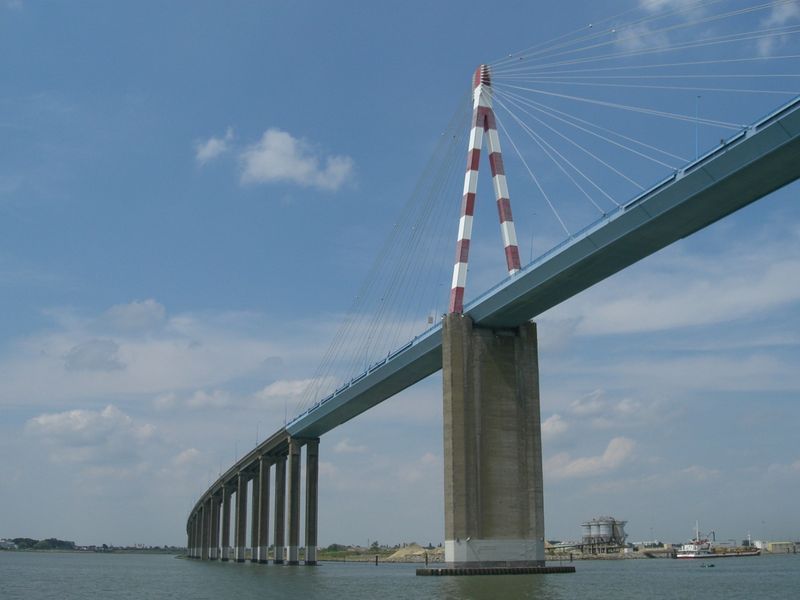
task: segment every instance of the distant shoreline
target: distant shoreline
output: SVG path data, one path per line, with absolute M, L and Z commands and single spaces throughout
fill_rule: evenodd
M 178 555 L 187 553 L 185 549 L 148 549 L 120 548 L 92 550 L 72 549 L 39 549 L 27 548 L 23 549 L 3 548 L 0 552 L 19 553 L 45 553 L 49 554 L 54 553 L 85 554 L 157 554 Z

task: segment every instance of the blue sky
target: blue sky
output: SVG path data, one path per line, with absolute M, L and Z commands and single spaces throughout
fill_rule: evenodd
M 216 474 L 290 416 L 306 383 L 453 115 L 477 65 L 638 7 L 628 18 L 689 7 L 690 0 L 569 2 L 547 7 L 520 2 L 468 3 L 265 2 L 81 3 L 0 0 L 0 457 L 0 536 L 59 537 L 85 543 L 183 544 L 186 512 Z M 566 540 L 580 535 L 580 522 L 605 513 L 628 521 L 632 538 L 689 538 L 696 519 L 723 538 L 800 538 L 796 501 L 800 494 L 798 336 L 800 317 L 800 214 L 796 183 L 590 289 L 539 318 L 547 537 Z M 436 375 L 322 438 L 320 544 L 442 540 L 441 379 Z M 747 124 L 792 96 L 676 92 L 598 90 L 599 98 Z M 559 241 L 562 234 L 503 137 L 523 261 Z M 474 295 L 503 278 L 503 257 L 484 163 L 468 289 Z M 695 150 L 694 126 L 608 114 L 605 127 L 632 127 L 639 136 L 689 159 Z M 576 226 L 595 218 L 568 203 L 574 196 L 545 157 L 533 151 L 530 164 Z M 451 265 L 460 200 L 459 181 L 441 199 L 442 264 Z M 786 1 L 743 18 L 741 30 L 799 24 L 800 8 Z M 792 35 L 776 35 L 740 43 L 733 56 L 798 55 Z M 618 51 L 681 42 L 683 32 L 658 33 L 655 22 L 607 46 Z M 649 185 L 664 175 L 606 150 L 605 156 Z M 698 127 L 701 152 L 732 133 Z M 607 187 L 623 202 L 636 191 L 610 179 Z M 585 118 L 605 116 L 598 107 L 581 108 L 559 105 Z M 698 24 L 704 36 L 727 33 L 723 23 Z M 497 110 L 520 147 L 525 137 Z M 797 59 L 774 67 L 798 74 Z M 719 2 L 719 12 L 752 3 Z M 460 177 L 467 146 L 454 159 Z M 714 13 L 683 13 L 685 21 Z M 717 56 L 715 46 L 693 56 Z

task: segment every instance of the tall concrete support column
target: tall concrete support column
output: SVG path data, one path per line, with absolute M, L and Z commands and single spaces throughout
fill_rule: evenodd
M 288 471 L 289 480 L 288 485 L 288 541 L 286 555 L 288 565 L 299 565 L 299 560 L 298 550 L 299 546 L 300 514 L 300 495 L 301 447 L 299 441 L 290 438 L 289 442 Z
M 268 562 L 269 532 L 269 511 L 270 489 L 269 478 L 271 461 L 267 456 L 263 456 L 259 459 L 258 490 L 258 504 L 257 557 L 258 562 L 263 564 Z
M 305 565 L 317 565 L 318 508 L 318 476 L 319 454 L 319 439 L 306 441 L 306 505 L 305 528 Z
M 284 560 L 285 526 L 285 512 L 286 500 L 285 496 L 286 488 L 286 456 L 281 456 L 277 458 L 275 465 L 275 500 L 274 523 L 274 564 L 283 564 Z
M 200 554 L 200 545 L 201 533 L 200 526 L 201 522 L 200 513 L 199 511 L 195 514 L 194 521 L 194 539 L 193 558 L 199 558 Z
M 210 560 L 219 560 L 219 529 L 220 507 L 220 498 L 216 495 L 211 496 L 211 527 L 210 529 L 211 539 L 209 556 Z
M 246 536 L 247 512 L 247 484 L 248 480 L 245 473 L 240 472 L 238 475 L 237 490 L 235 524 L 236 522 L 235 533 L 235 558 L 236 562 L 244 562 L 245 558 Z
M 187 556 L 192 559 L 194 555 L 195 525 L 195 518 L 193 514 L 188 521 L 187 532 L 188 539 L 187 540 Z
M 202 560 L 209 560 L 210 556 L 211 540 L 211 528 L 212 524 L 211 517 L 211 497 L 209 496 L 206 500 L 203 507 L 203 537 L 202 552 L 201 556 Z
M 257 469 L 252 478 L 251 493 L 250 524 L 251 557 L 249 562 L 258 562 L 258 552 L 259 518 L 260 514 L 259 495 L 259 480 L 260 470 Z
M 537 337 L 535 324 L 529 323 L 510 330 L 494 330 L 475 327 L 468 316 L 452 313 L 445 317 L 443 328 L 443 358 L 445 498 L 445 560 L 449 566 L 465 567 L 520 566 L 544 566 L 544 529 Z
M 230 554 L 230 533 L 231 511 L 231 499 L 232 489 L 225 485 L 222 492 L 222 539 L 221 543 L 222 547 L 222 552 L 221 561 L 229 561 L 231 557 Z

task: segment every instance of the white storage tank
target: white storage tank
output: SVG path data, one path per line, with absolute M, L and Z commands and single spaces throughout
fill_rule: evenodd
M 599 541 L 610 541 L 612 537 L 613 532 L 614 520 L 608 517 L 598 518 L 598 535 Z
M 597 540 L 600 536 L 600 525 L 599 520 L 595 519 L 590 522 L 590 534 L 592 539 Z

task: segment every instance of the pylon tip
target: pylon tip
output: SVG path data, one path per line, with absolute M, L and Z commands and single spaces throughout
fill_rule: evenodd
M 491 85 L 491 80 L 489 66 L 485 64 L 481 64 L 476 70 L 474 74 L 473 81 L 473 89 L 477 88 L 481 84 L 489 86 Z

